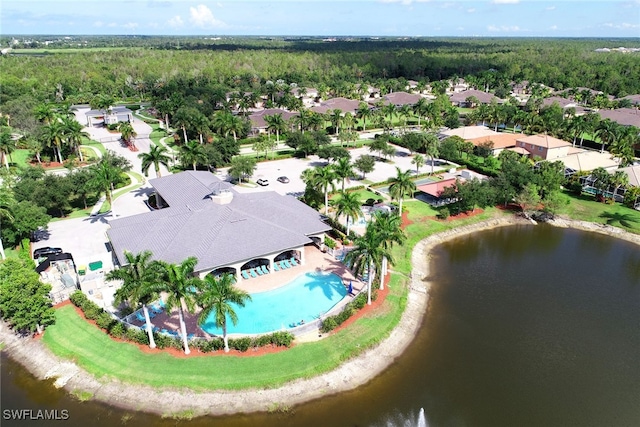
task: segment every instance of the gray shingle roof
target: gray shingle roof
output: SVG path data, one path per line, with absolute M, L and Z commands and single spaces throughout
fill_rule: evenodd
M 184 206 L 196 203 L 203 200 L 214 191 L 220 189 L 228 189 L 234 192 L 231 185 L 221 180 L 209 172 L 205 171 L 186 171 L 181 173 L 169 175 L 164 177 L 151 179 L 149 182 L 167 203 L 172 207 Z
M 208 199 L 202 200 L 202 186 L 211 179 L 202 175 L 197 179 L 181 177 L 175 178 L 188 172 L 178 174 L 149 181 L 154 185 L 158 184 L 164 188 L 178 188 L 184 194 L 195 195 L 197 199 L 190 203 L 176 205 L 157 211 L 111 220 L 108 234 L 117 257 L 123 263 L 123 254 L 125 250 L 135 253 L 150 249 L 154 258 L 177 264 L 191 255 L 199 259 L 196 271 L 210 270 L 217 267 L 248 260 L 269 254 L 288 250 L 311 242 L 309 235 L 329 230 L 328 226 L 321 221 L 319 213 L 291 196 L 284 196 L 271 192 L 235 194 L 230 204 L 218 205 Z M 191 182 L 191 188 L 184 186 L 185 182 Z

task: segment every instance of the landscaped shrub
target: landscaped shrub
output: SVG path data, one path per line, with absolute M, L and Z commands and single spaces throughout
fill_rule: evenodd
M 294 339 L 294 337 L 291 333 L 287 332 L 276 332 L 270 335 L 271 339 L 271 344 L 278 346 L 290 347 Z
M 367 297 L 366 293 L 360 293 L 351 303 L 356 310 L 360 310 L 361 309 L 366 305 L 367 301 Z
M 70 295 L 70 301 L 76 306 L 81 308 L 88 299 L 85 294 L 81 291 L 77 290 Z
M 235 339 L 229 339 L 229 347 L 238 350 L 242 352 L 245 352 L 250 348 L 251 344 L 251 338 L 247 337 L 241 337 L 243 338 Z
M 324 244 L 331 249 L 334 249 L 336 246 L 336 242 L 332 239 L 328 237 L 325 237 Z
M 111 329 L 112 322 L 117 322 L 111 315 L 111 314 L 105 311 L 103 311 L 97 316 L 96 321 L 96 325 L 101 328 L 107 331 Z
M 323 320 L 322 323 L 320 330 L 322 333 L 326 333 L 338 327 L 339 325 L 337 321 L 337 316 L 329 316 Z
M 85 317 L 90 320 L 96 320 L 101 313 L 102 313 L 102 309 L 94 305 L 85 304 L 89 305 L 84 311 Z
M 108 333 L 113 337 L 122 339 L 126 336 L 127 330 L 125 326 L 122 322 L 118 321 L 115 321 L 115 323 L 111 324 L 109 328 Z
M 147 345 L 149 344 L 148 336 L 146 332 L 140 329 L 131 327 L 127 329 L 126 336 L 127 339 L 134 342 L 138 344 Z
M 445 219 L 449 218 L 450 214 L 450 212 L 448 208 L 446 207 L 444 207 L 440 209 L 437 215 L 438 218 L 441 219 L 445 220 Z

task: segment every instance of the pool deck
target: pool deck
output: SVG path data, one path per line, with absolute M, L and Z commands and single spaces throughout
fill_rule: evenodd
M 304 248 L 305 264 L 249 279 L 243 279 L 235 286 L 249 293 L 256 293 L 271 290 L 287 284 L 299 275 L 314 271 L 322 271 L 336 274 L 343 279 L 343 283 L 347 286 L 351 280 L 356 294 L 366 288 L 366 284 L 357 280 L 346 266 L 329 254 L 322 252 L 314 246 L 308 246 Z M 153 326 L 170 331 L 179 331 L 179 323 L 177 310 L 175 309 L 170 317 L 166 312 L 161 312 L 151 319 Z M 199 307 L 194 314 L 184 311 L 187 334 L 193 334 L 197 337 L 211 337 L 198 326 Z M 295 328 L 294 333 L 308 333 L 315 334 L 310 329 L 317 331 L 311 324 Z M 349 301 L 353 298 L 348 296 L 334 306 L 332 312 L 336 312 Z M 144 327 L 144 323 L 136 320 L 131 324 Z

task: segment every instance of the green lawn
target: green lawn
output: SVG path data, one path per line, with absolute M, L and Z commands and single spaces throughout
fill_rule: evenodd
M 363 203 L 367 200 L 371 198 L 375 200 L 377 200 L 382 197 L 370 191 L 362 189 L 363 190 L 358 190 L 352 193 L 358 194 L 357 195 L 357 196 L 361 203 Z M 329 198 L 332 199 L 340 197 L 340 193 L 336 192 Z M 349 192 L 347 187 L 347 192 Z
M 9 161 L 10 164 L 13 164 L 19 167 L 24 167 L 28 165 L 32 157 L 30 151 L 26 149 L 16 149 L 11 153 Z
M 612 225 L 633 233 L 640 234 L 640 211 L 629 208 L 619 203 L 611 205 L 604 203 L 596 202 L 594 197 L 586 195 L 576 196 L 565 193 L 565 196 L 570 202 L 567 206 L 563 207 L 559 213 L 573 218 L 596 223 Z

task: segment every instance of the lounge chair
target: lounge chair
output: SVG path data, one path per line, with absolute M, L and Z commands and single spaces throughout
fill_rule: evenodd
M 292 267 L 291 262 L 290 264 L 289 260 L 285 260 L 283 261 L 287 267 L 288 268 Z
M 264 274 L 268 274 L 269 272 L 269 271 L 265 265 L 262 265 L 262 271 Z
M 149 311 L 148 313 L 150 318 L 152 318 L 156 317 L 156 315 L 153 311 Z M 144 316 L 143 317 L 144 319 Z
M 249 273 L 248 275 L 247 270 L 242 270 L 242 271 L 241 275 L 242 273 L 243 278 L 248 279 L 250 278 Z
M 260 277 L 261 275 L 262 277 L 263 273 L 260 268 L 261 267 L 257 267 L 256 266 L 255 271 Z
M 273 270 L 275 271 L 279 271 L 280 269 L 277 262 L 274 262 L 273 265 Z
M 286 265 L 285 261 L 280 261 L 281 270 L 282 268 L 283 270 L 288 268 L 287 263 Z
M 141 322 L 146 322 L 145 316 L 140 313 L 141 312 L 136 312 L 136 319 Z
M 290 260 L 290 261 L 293 266 L 297 266 L 298 264 L 295 258 L 293 256 Z
M 253 268 L 249 270 L 249 272 L 251 276 L 251 277 L 256 278 L 257 276 L 257 275 L 254 270 Z

